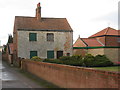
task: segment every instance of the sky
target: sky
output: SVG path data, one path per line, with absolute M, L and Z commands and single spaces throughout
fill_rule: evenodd
M 0 0 L 0 45 L 6 44 L 8 39 L 8 35 L 11 34 L 13 35 L 13 31 L 14 23 L 15 16 L 29 16 L 34 17 L 35 15 L 35 10 L 37 6 L 37 3 L 40 2 L 42 7 L 41 10 L 42 17 L 48 17 L 63 18 L 67 18 L 68 21 L 73 30 L 73 41 L 74 43 L 80 34 L 81 39 L 82 38 L 86 38 L 104 29 L 104 28 L 111 27 L 118 30 L 118 3 L 120 0 Z

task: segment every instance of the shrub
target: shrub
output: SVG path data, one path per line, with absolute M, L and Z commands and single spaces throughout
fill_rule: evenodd
M 43 62 L 47 62 L 52 63 L 62 64 L 62 61 L 61 61 L 57 59 L 44 59 Z
M 89 54 L 88 54 L 84 57 L 83 61 L 85 66 L 94 66 L 95 57 L 93 55 Z
M 63 64 L 70 65 L 78 66 L 82 66 L 83 64 L 82 56 L 77 56 L 79 55 L 75 56 L 70 56 L 72 57 L 68 56 L 64 56 L 59 59 L 61 60 Z
M 42 59 L 40 57 L 36 56 L 35 56 L 31 58 L 31 60 L 36 61 L 42 61 Z
M 70 60 L 70 56 L 63 56 L 58 59 L 62 61 Z
M 95 65 L 96 66 L 112 66 L 114 64 L 104 55 L 96 55 L 95 58 L 95 63 L 94 61 Z

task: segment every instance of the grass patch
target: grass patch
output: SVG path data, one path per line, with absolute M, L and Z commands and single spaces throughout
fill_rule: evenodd
M 93 68 L 106 71 L 114 71 L 119 72 L 120 68 L 120 66 L 113 66 L 109 67 L 91 67 Z

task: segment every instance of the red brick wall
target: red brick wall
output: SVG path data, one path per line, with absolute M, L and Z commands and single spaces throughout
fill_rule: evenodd
M 119 46 L 118 43 L 118 37 L 106 36 L 106 46 Z
M 73 49 L 73 55 L 80 55 L 85 56 L 87 53 L 87 49 Z
M 95 37 L 102 42 L 105 46 L 120 46 L 120 44 L 118 42 L 118 38 L 120 37 L 117 37 L 113 36 L 115 37 L 111 36 L 105 36 L 101 37 Z
M 66 88 L 118 88 L 118 84 L 120 81 L 120 73 L 110 72 L 90 69 L 77 67 L 64 65 L 54 64 L 39 62 L 27 60 L 22 60 L 22 67 L 21 67 L 22 69 L 31 73 L 52 83 L 59 86 L 59 87 Z
M 85 43 L 79 38 L 78 38 L 74 44 L 73 47 L 86 47 Z

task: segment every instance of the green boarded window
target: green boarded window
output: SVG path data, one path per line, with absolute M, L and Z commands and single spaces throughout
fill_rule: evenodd
M 37 41 L 37 34 L 35 33 L 29 33 L 29 41 Z
M 30 51 L 30 59 L 35 56 L 37 56 L 37 51 Z
M 51 51 L 47 51 L 47 58 L 50 59 L 54 58 L 54 51 L 52 49 Z

